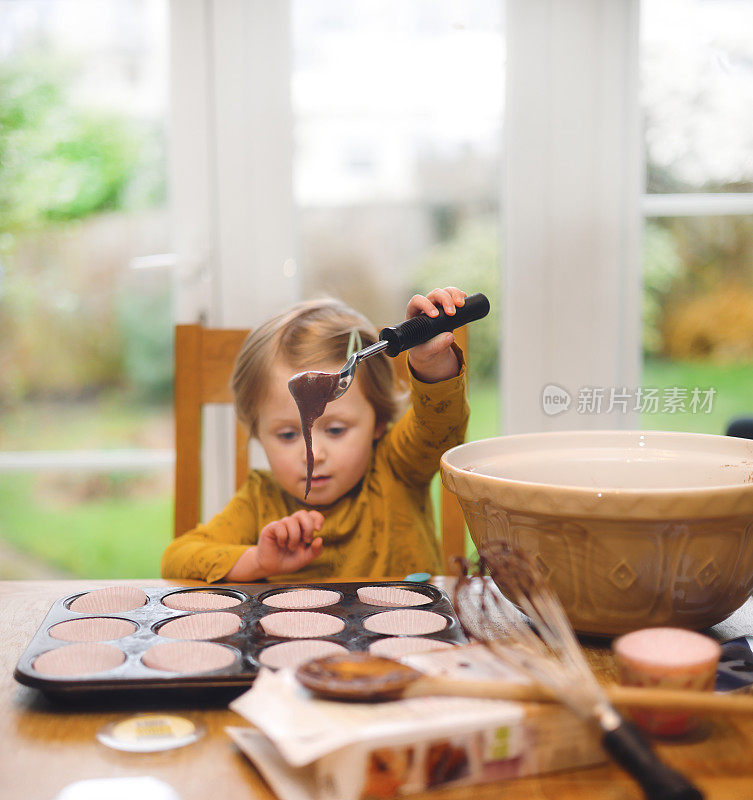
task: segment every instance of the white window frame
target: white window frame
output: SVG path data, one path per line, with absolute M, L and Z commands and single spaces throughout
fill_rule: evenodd
M 178 260 L 175 286 L 176 322 L 200 322 L 213 327 L 252 327 L 300 298 L 300 283 L 296 267 L 297 242 L 292 187 L 292 114 L 290 102 L 290 8 L 287 0 L 171 0 L 171 82 L 170 189 L 172 220 L 172 244 Z M 212 407 L 205 412 L 202 463 L 203 484 L 202 515 L 205 520 L 224 506 L 234 489 L 232 449 L 234 428 L 231 410 Z
M 657 217 L 689 217 L 694 216 L 753 215 L 753 193 L 689 193 L 687 194 L 647 194 L 642 197 L 642 209 L 644 217 L 648 218 Z
M 635 427 L 639 422 L 635 414 L 577 414 L 577 394 L 581 388 L 602 388 L 606 408 L 610 389 L 638 388 L 641 372 L 642 230 L 646 218 L 753 214 L 753 193 L 645 195 L 645 161 L 639 99 L 640 0 L 507 0 L 507 39 L 508 43 L 505 175 L 503 185 L 503 225 L 506 232 L 501 357 L 503 428 L 506 433 L 579 428 Z M 573 398 L 569 413 L 548 417 L 541 404 L 542 389 L 550 383 L 566 389 Z

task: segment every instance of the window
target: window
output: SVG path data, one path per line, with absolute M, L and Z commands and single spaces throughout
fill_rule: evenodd
M 644 427 L 723 433 L 732 417 L 753 413 L 753 250 L 750 243 L 753 230 L 753 43 L 749 34 L 753 3 L 748 0 L 653 0 L 642 4 L 641 51 L 642 90 L 647 163 L 644 252 L 644 386 L 657 388 L 662 398 L 660 410 L 641 415 Z M 702 391 L 711 401 L 695 411 L 691 403 L 694 391 Z
M 0 395 L 0 542 L 4 577 L 75 574 L 93 577 L 125 577 L 157 575 L 160 553 L 170 533 L 171 493 L 171 279 L 165 269 L 143 269 L 145 254 L 165 252 L 167 243 L 165 107 L 167 90 L 167 6 L 163 0 L 0 0 Z

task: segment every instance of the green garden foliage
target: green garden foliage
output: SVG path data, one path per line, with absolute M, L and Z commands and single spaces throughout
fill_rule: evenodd
M 644 348 L 648 356 L 663 358 L 707 360 L 722 363 L 753 358 L 752 326 L 753 298 L 753 216 L 716 216 L 660 219 L 647 222 L 644 247 Z
M 173 345 L 174 341 L 170 290 L 166 288 L 156 288 L 148 292 L 126 289 L 119 294 L 117 302 L 117 324 L 124 343 L 124 351 L 122 367 L 135 399 L 151 403 L 163 403 L 171 399 L 173 386 Z
M 644 236 L 643 294 L 643 348 L 646 355 L 657 356 L 663 352 L 663 326 L 664 308 L 674 284 L 682 274 L 683 266 L 673 237 L 670 231 L 662 224 L 649 220 L 646 225 Z
M 140 122 L 121 114 L 90 109 L 72 102 L 70 92 L 78 68 L 74 62 L 54 54 L 46 54 L 33 50 L 0 64 L 0 233 L 20 233 L 54 222 L 78 220 L 101 211 L 143 208 L 162 201 L 165 195 L 165 176 L 157 166 L 163 159 L 164 144 L 153 121 Z
M 115 307 L 119 276 L 125 266 L 94 250 L 78 254 L 76 234 L 85 221 L 121 212 L 135 212 L 165 201 L 164 136 L 155 121 L 87 107 L 74 96 L 81 65 L 61 55 L 32 49 L 0 62 L 0 365 L 0 407 L 43 396 L 69 400 L 91 395 L 111 386 L 127 389 L 142 372 L 143 337 L 128 338 L 131 332 L 163 324 L 152 317 L 157 313 L 153 296 L 141 303 L 145 318 L 135 325 L 132 316 Z M 163 396 L 166 375 L 155 379 Z M 159 310 L 169 317 L 170 305 L 163 300 Z M 136 374 L 129 376 L 128 369 L 136 363 Z

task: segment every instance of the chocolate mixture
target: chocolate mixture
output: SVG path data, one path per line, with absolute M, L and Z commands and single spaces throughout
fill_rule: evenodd
M 301 419 L 302 431 L 306 447 L 307 468 L 306 485 L 304 499 L 308 495 L 311 485 L 314 461 L 311 432 L 313 424 L 323 413 L 327 403 L 333 399 L 339 380 L 339 373 L 315 372 L 310 371 L 294 375 L 288 382 L 289 389 L 298 407 Z
M 388 699 L 399 697 L 408 685 L 416 680 L 420 675 L 416 670 L 396 660 L 375 656 L 365 652 L 348 652 L 308 661 L 297 668 L 296 677 L 305 687 L 323 696 L 339 699 Z

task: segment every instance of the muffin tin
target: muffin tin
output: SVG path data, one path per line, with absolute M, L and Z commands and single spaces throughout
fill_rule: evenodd
M 266 632 L 261 621 L 273 614 L 303 614 L 325 614 L 343 623 L 339 632 L 304 637 L 354 650 L 367 650 L 372 643 L 390 638 L 367 628 L 370 616 L 414 608 L 422 621 L 443 619 L 446 623 L 439 631 L 398 634 L 437 647 L 466 642 L 448 596 L 435 586 L 404 582 L 349 582 L 318 585 L 271 584 L 149 587 L 127 593 L 123 587 L 112 587 L 116 605 L 99 605 L 107 590 L 64 596 L 55 602 L 16 666 L 14 676 L 19 682 L 51 694 L 68 695 L 126 690 L 161 690 L 248 687 L 261 667 L 260 658 L 266 648 L 299 640 L 303 637 L 274 635 Z M 90 649 L 116 649 L 122 653 L 121 662 L 111 667 L 112 659 L 101 660 L 108 667 L 98 672 L 70 673 L 73 647 L 85 654 Z M 190 636 L 191 619 L 205 615 L 221 615 L 218 631 L 236 628 L 230 615 L 237 617 L 238 630 L 205 639 L 206 625 L 197 626 L 204 635 L 194 639 L 163 635 L 162 630 Z M 227 666 L 188 672 L 168 668 L 179 651 L 191 657 L 203 655 Z M 214 606 L 234 602 L 233 606 L 194 611 L 170 607 L 166 603 L 182 606 L 195 599 Z M 320 604 L 299 611 L 290 597 L 294 591 L 299 597 L 318 598 Z M 35 669 L 35 661 L 42 656 L 40 664 L 62 663 L 61 674 Z M 118 638 L 98 639 L 102 632 L 126 633 Z M 359 598 L 358 589 L 372 589 L 361 595 L 370 602 Z M 91 629 L 94 639 L 82 641 Z M 146 663 L 159 664 L 162 668 L 149 667 Z M 93 620 L 88 625 L 74 620 Z M 97 607 L 119 610 L 96 611 Z

